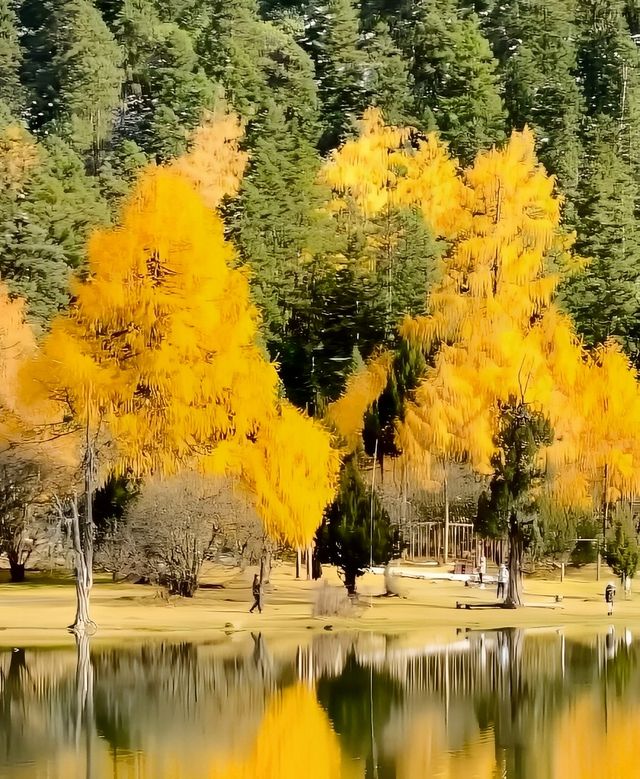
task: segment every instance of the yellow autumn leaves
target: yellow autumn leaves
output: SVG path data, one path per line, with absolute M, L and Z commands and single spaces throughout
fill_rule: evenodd
M 90 240 L 88 278 L 75 281 L 71 310 L 59 317 L 25 376 L 55 408 L 47 413 L 72 417 L 83 427 L 106 429 L 114 452 L 108 467 L 137 475 L 173 473 L 185 467 L 240 475 L 254 499 L 268 533 L 298 546 L 309 543 L 334 492 L 340 459 L 327 430 L 282 399 L 276 370 L 257 346 L 259 315 L 251 301 L 247 271 L 239 267 L 216 210 L 223 198 L 236 192 L 248 158 L 238 145 L 243 130 L 234 116 L 208 117 L 194 136 L 191 151 L 167 167 L 146 169 L 124 208 L 119 227 L 97 231 Z M 394 207 L 417 209 L 435 235 L 449 245 L 435 285 L 429 290 L 427 316 L 408 318 L 400 325 L 401 336 L 431 355 L 431 364 L 408 403 L 396 436 L 406 458 L 428 463 L 430 458 L 466 460 L 480 473 L 490 472 L 499 405 L 515 395 L 545 412 L 554 427 L 555 441 L 545 454 L 557 494 L 569 500 L 585 499 L 600 479 L 611 500 L 640 489 L 640 397 L 636 376 L 615 343 L 588 355 L 553 298 L 560 278 L 553 269 L 565 264 L 572 238 L 561 229 L 561 201 L 550 178 L 536 161 L 531 133 L 515 133 L 504 149 L 481 153 L 472 167 L 463 171 L 434 134 L 417 139 L 410 129 L 385 126 L 381 114 L 372 108 L 364 115 L 360 136 L 346 142 L 324 165 L 320 177 L 332 194 L 326 208 L 337 220 L 356 213 L 371 219 Z M 352 449 L 358 444 L 364 414 L 384 390 L 392 361 L 390 353 L 380 352 L 349 380 L 344 396 L 329 408 L 327 419 Z M 16 330 L 14 303 L 0 300 L 9 328 Z
M 554 491 L 565 502 L 584 502 L 605 488 L 608 501 L 639 492 L 640 480 L 640 396 L 636 374 L 613 341 L 590 354 L 583 348 L 568 317 L 553 302 L 560 277 L 551 269 L 570 265 L 571 236 L 561 228 L 561 198 L 555 191 L 554 181 L 536 161 L 533 135 L 528 131 L 514 134 L 503 149 L 480 153 L 472 167 L 462 172 L 433 135 L 412 146 L 407 130 L 384 127 L 378 112 L 367 113 L 361 135 L 336 152 L 325 175 L 335 191 L 334 209 L 359 208 L 365 218 L 374 211 L 399 205 L 418 207 L 435 234 L 450 242 L 436 284 L 428 291 L 428 315 L 406 319 L 400 326 L 400 335 L 432 357 L 429 368 L 406 406 L 395 435 L 406 459 L 427 462 L 432 458 L 467 461 L 478 473 L 490 473 L 500 404 L 515 396 L 547 414 L 555 430 L 555 441 L 544 454 Z M 352 447 L 361 430 L 363 413 L 374 403 L 385 383 L 381 373 L 390 363 L 383 354 L 374 359 L 350 379 L 343 397 L 331 406 L 328 417 Z M 357 179 L 355 170 L 360 169 L 365 181 Z
M 93 436 L 99 429 L 106 430 L 111 452 L 106 466 L 117 473 L 145 476 L 151 474 L 168 475 L 187 468 L 238 475 L 252 495 L 269 535 L 298 546 L 309 543 L 333 494 L 339 466 L 338 453 L 332 448 L 329 431 L 279 397 L 277 368 L 266 359 L 257 344 L 259 316 L 250 298 L 247 270 L 237 267 L 233 249 L 224 237 L 222 221 L 213 208 L 236 187 L 247 159 L 237 150 L 239 126 L 235 118 L 223 117 L 218 125 L 200 128 L 191 153 L 166 168 L 153 167 L 143 172 L 122 213 L 119 227 L 96 231 L 88 245 L 88 278 L 74 280 L 72 307 L 54 321 L 50 334 L 25 372 L 28 381 L 53 403 L 48 422 L 70 417 Z

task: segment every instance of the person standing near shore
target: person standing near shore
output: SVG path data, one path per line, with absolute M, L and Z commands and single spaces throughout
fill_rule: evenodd
M 254 603 L 250 610 L 251 614 L 257 607 L 260 613 L 262 613 L 262 594 L 261 583 L 258 574 L 255 574 L 252 586 L 252 592 L 254 599 Z
M 483 554 L 480 558 L 479 571 L 479 576 L 480 588 L 484 590 L 484 577 L 486 574 L 486 558 Z
M 503 598 L 503 601 L 506 596 L 506 587 L 508 580 L 508 571 L 505 564 L 503 562 L 499 567 L 497 579 L 497 599 Z
M 606 587 L 604 597 L 608 607 L 608 615 L 613 615 L 614 601 L 616 589 L 613 582 L 609 582 Z

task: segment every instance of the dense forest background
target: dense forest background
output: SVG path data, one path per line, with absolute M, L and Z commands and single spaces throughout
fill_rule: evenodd
M 166 161 L 184 152 L 204 112 L 227 104 L 245 120 L 244 144 L 250 161 L 239 195 L 224 205 L 224 220 L 241 262 L 251 265 L 254 295 L 263 315 L 265 348 L 280 365 L 285 391 L 294 402 L 315 414 L 339 394 L 354 362 L 368 357 L 375 345 L 395 340 L 395 324 L 406 313 L 418 313 L 444 247 L 431 236 L 420 215 L 409 210 L 388 211 L 379 219 L 329 218 L 327 186 L 318 175 L 321 161 L 354 132 L 366 106 L 380 106 L 388 123 L 412 125 L 417 137 L 436 128 L 464 166 L 479 150 L 503 141 L 512 129 L 529 125 L 536 133 L 539 157 L 565 194 L 564 220 L 576 233 L 576 252 L 589 260 L 584 270 L 564 283 L 561 297 L 588 345 L 618 336 L 633 361 L 640 362 L 640 67 L 640 0 L 361 0 L 262 0 L 0 0 L 0 276 L 28 301 L 30 318 L 44 333 L 53 314 L 67 304 L 69 275 L 84 268 L 86 239 L 93 226 L 116 220 L 119 203 L 142 165 Z M 32 138 L 31 159 L 21 159 L 16 144 L 28 132 Z

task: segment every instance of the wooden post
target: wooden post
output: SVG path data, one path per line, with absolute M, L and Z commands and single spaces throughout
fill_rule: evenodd
M 449 558 L 449 500 L 447 474 L 445 465 L 445 473 L 443 485 L 444 489 L 445 512 L 444 543 L 444 564 L 447 565 Z
M 372 478 L 371 483 L 370 506 L 370 568 L 373 568 L 373 536 L 374 514 L 374 495 L 375 481 L 376 467 L 378 452 L 378 439 L 376 438 L 374 449 Z

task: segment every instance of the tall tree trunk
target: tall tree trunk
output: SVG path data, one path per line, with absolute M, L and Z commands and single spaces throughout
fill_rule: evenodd
M 16 555 L 10 553 L 7 555 L 10 569 L 10 581 L 13 583 L 20 583 L 25 581 L 25 565 L 19 561 Z
M 270 583 L 270 577 L 272 566 L 272 554 L 270 549 L 264 548 L 260 564 L 260 580 L 261 584 L 265 585 Z
M 91 620 L 89 609 L 90 594 L 93 582 L 92 577 L 93 548 L 92 527 L 88 525 L 86 514 L 81 517 L 76 498 L 72 507 L 71 529 L 73 544 L 75 568 L 76 604 L 76 613 L 74 623 L 68 628 L 79 636 L 95 631 L 95 623 Z
M 512 514 L 510 518 L 509 527 L 509 560 L 508 571 L 509 575 L 507 596 L 503 605 L 508 608 L 516 608 L 523 605 L 522 596 L 522 563 L 524 548 L 522 535 L 516 514 Z
M 91 634 L 95 632 L 96 626 L 90 617 L 89 607 L 90 595 L 93 583 L 93 538 L 94 528 L 92 512 L 93 488 L 93 478 L 95 465 L 93 448 L 90 438 L 90 428 L 87 422 L 85 461 L 84 465 L 85 475 L 85 510 L 81 513 L 79 509 L 77 496 L 74 496 L 71 507 L 72 513 L 70 522 L 73 547 L 76 579 L 76 616 L 73 624 L 69 626 L 69 630 L 77 635 Z M 60 514 L 65 514 L 59 505 Z
M 356 574 L 355 570 L 344 570 L 344 583 L 348 593 L 349 597 L 354 597 L 356 594 Z
M 447 475 L 446 470 L 446 463 L 445 465 L 445 475 L 443 483 L 445 507 L 444 550 L 444 564 L 448 566 L 449 558 L 449 538 L 450 516 L 449 496 Z

